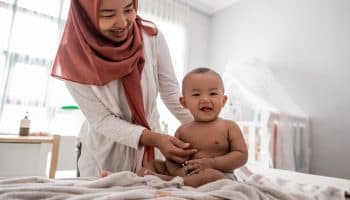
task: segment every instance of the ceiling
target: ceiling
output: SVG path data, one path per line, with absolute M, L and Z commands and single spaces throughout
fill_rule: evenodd
M 206 14 L 211 15 L 218 11 L 227 7 L 228 7 L 234 3 L 238 2 L 240 0 L 181 0 L 184 2 L 194 8 Z

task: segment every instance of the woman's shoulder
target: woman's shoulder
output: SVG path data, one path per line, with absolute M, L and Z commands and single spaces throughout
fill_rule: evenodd
M 143 30 L 142 33 L 142 34 L 144 41 L 147 40 L 151 41 L 152 42 L 158 43 L 160 42 L 164 42 L 165 40 L 165 39 L 164 35 L 160 29 L 159 28 L 156 35 L 151 35 L 147 33 L 147 32 Z

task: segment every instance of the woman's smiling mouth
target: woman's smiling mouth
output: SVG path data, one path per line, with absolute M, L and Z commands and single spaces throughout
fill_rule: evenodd
M 114 36 L 118 37 L 123 36 L 126 30 L 127 29 L 115 29 L 108 31 Z

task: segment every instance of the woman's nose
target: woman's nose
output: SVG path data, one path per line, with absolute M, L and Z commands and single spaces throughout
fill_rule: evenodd
M 127 24 L 127 18 L 122 14 L 118 14 L 116 17 L 115 21 L 114 22 L 114 26 L 117 28 L 125 28 Z

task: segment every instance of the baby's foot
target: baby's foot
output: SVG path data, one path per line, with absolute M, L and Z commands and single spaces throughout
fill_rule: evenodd
M 108 176 L 113 173 L 109 171 L 105 171 L 103 170 L 100 175 L 100 178 L 103 178 Z

